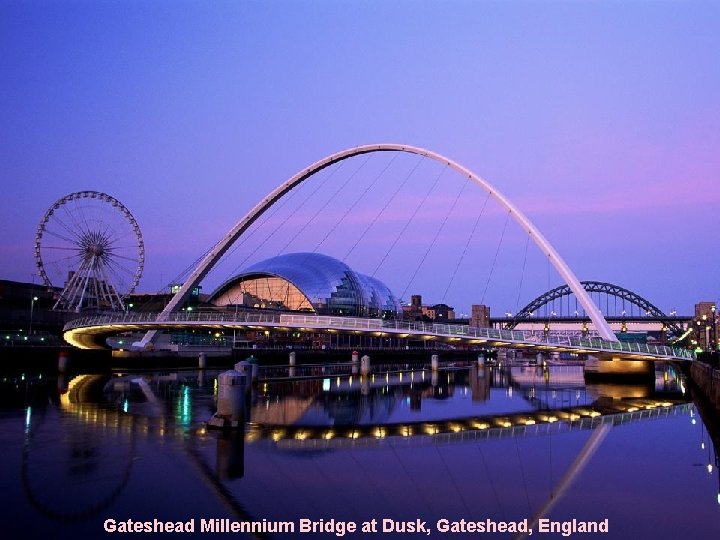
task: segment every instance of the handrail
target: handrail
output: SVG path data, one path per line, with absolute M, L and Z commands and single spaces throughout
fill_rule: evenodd
M 79 328 L 120 324 L 148 325 L 156 323 L 162 326 L 177 322 L 198 323 L 251 324 L 340 329 L 413 334 L 435 337 L 456 337 L 460 339 L 472 339 L 495 340 L 533 346 L 553 346 L 594 350 L 604 352 L 624 351 L 640 354 L 688 359 L 694 359 L 694 351 L 663 345 L 609 341 L 596 337 L 582 337 L 547 335 L 542 338 L 532 331 L 523 331 L 472 327 L 461 325 L 366 318 L 278 313 L 223 313 L 203 311 L 181 311 L 169 313 L 165 319 L 158 321 L 158 313 L 146 312 L 98 314 L 71 320 L 64 326 L 64 332 Z

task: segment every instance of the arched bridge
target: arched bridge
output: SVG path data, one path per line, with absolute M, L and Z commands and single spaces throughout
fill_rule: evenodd
M 466 325 L 438 324 L 381 319 L 308 315 L 283 313 L 175 312 L 163 316 L 159 313 L 136 313 L 92 316 L 73 320 L 66 325 L 64 338 L 71 344 L 81 348 L 104 348 L 102 342 L 106 336 L 127 332 L 199 328 L 210 330 L 280 329 L 318 332 L 362 334 L 383 337 L 394 337 L 443 342 L 452 345 L 470 345 L 517 348 L 541 352 L 568 352 L 634 360 L 693 360 L 693 353 L 685 349 L 638 343 L 626 343 L 598 338 L 586 338 L 548 335 L 544 340 L 531 332 L 470 327 Z
M 586 292 L 603 294 L 614 297 L 622 301 L 624 314 L 625 304 L 629 304 L 630 310 L 634 307 L 646 318 L 652 319 L 663 324 L 670 333 L 680 337 L 684 330 L 670 317 L 649 301 L 637 294 L 627 289 L 614 284 L 596 281 L 581 281 L 580 283 Z M 545 306 L 551 305 L 557 300 L 574 295 L 573 291 L 565 284 L 548 291 L 534 299 L 524 307 L 513 317 L 513 321 L 507 324 L 508 329 L 514 328 L 519 324 L 533 319 L 538 311 Z

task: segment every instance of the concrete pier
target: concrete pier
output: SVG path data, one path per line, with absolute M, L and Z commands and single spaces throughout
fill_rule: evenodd
M 364 355 L 361 359 L 361 361 L 360 370 L 362 375 L 366 376 L 370 373 L 371 369 L 370 358 L 368 355 Z
M 217 412 L 212 416 L 208 422 L 208 427 L 213 428 L 238 428 L 244 424 L 244 402 L 247 378 L 245 374 L 237 370 L 229 370 L 218 375 L 218 385 Z
M 589 356 L 585 364 L 584 371 L 586 377 L 607 377 L 611 378 L 613 377 L 633 379 L 650 378 L 654 378 L 655 367 L 653 361 L 637 360 L 627 360 L 619 358 L 610 358 L 606 359 L 593 356 Z

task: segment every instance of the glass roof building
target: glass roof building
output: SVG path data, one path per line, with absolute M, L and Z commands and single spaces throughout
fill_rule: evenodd
M 334 315 L 397 318 L 402 314 L 400 303 L 387 286 L 378 279 L 358 273 L 341 261 L 329 256 L 316 253 L 292 253 L 278 256 L 255 263 L 220 286 L 210 297 L 210 302 L 217 306 L 236 306 L 293 311 L 304 311 L 322 315 Z

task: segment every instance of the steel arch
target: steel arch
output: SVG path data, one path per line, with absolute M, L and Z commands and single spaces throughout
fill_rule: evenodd
M 498 202 L 529 235 L 544 254 L 548 256 L 553 265 L 574 293 L 598 330 L 601 337 L 610 341 L 617 341 L 617 337 L 581 285 L 578 279 L 554 248 L 528 218 L 490 183 L 455 161 L 429 150 L 413 146 L 397 144 L 374 144 L 355 147 L 340 151 L 322 159 L 300 171 L 275 189 L 261 201 L 244 217 L 212 248 L 159 315 L 159 319 L 163 320 L 171 312 L 179 308 L 189 295 L 192 290 L 207 274 L 220 258 L 240 236 L 246 230 L 267 210 L 285 194 L 314 174 L 333 164 L 355 156 L 376 152 L 405 152 L 430 158 L 446 165 L 477 184 Z M 152 340 L 152 336 L 146 336 L 138 345 L 145 346 Z
M 605 293 L 625 300 L 637 306 L 646 312 L 648 316 L 657 318 L 667 326 L 670 330 L 678 335 L 682 334 L 683 330 L 675 323 L 669 321 L 667 315 L 646 299 L 628 289 L 609 283 L 594 281 L 582 281 L 581 284 L 584 290 L 590 293 Z M 533 300 L 519 311 L 509 328 L 513 328 L 522 321 L 530 319 L 537 310 L 555 300 L 574 293 L 567 285 L 562 285 L 544 293 Z

